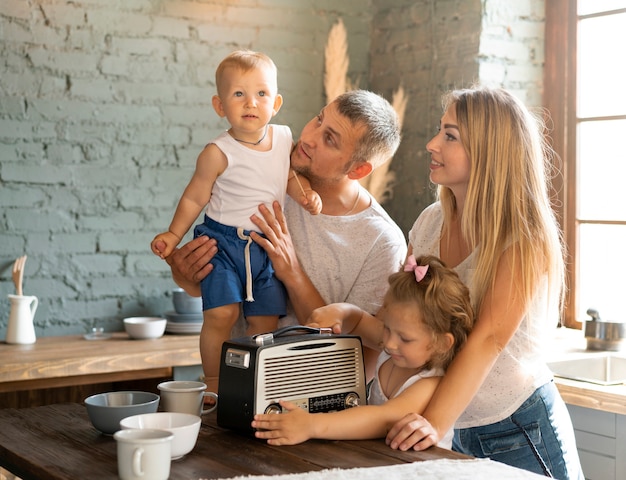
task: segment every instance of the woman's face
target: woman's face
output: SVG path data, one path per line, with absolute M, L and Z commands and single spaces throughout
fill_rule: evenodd
M 456 196 L 465 193 L 469 184 L 471 163 L 460 139 L 460 134 L 456 117 L 455 105 L 451 105 L 446 111 L 441 120 L 437 134 L 426 144 L 427 151 L 431 154 L 430 171 L 430 180 L 435 184 L 450 188 Z

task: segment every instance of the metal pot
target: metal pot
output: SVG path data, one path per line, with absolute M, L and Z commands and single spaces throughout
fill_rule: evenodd
M 626 322 L 612 322 L 601 320 L 597 310 L 590 308 L 586 312 L 592 319 L 585 321 L 584 332 L 587 343 L 587 350 L 615 351 L 619 351 L 626 348 Z

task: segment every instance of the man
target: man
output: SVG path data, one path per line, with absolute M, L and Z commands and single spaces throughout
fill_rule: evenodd
M 286 287 L 292 309 L 280 325 L 304 323 L 315 308 L 336 302 L 350 302 L 370 313 L 376 313 L 381 305 L 388 275 L 398 270 L 406 257 L 406 241 L 400 229 L 382 208 L 357 181 L 395 154 L 400 141 L 399 125 L 396 113 L 386 100 L 371 92 L 357 89 L 337 97 L 303 128 L 301 136 L 290 156 L 293 170 L 309 179 L 312 188 L 320 195 L 323 204 L 321 214 L 312 216 L 290 199 L 286 201 L 284 213 L 275 201 L 270 210 L 265 204 L 259 207 L 260 215 L 253 215 L 252 220 L 266 237 L 252 233 L 251 238 L 266 250 L 278 277 Z M 213 269 L 209 262 L 219 247 L 214 240 L 200 236 L 174 252 L 167 259 L 176 283 L 193 295 L 200 295 L 199 281 Z M 200 352 L 213 347 L 201 332 Z M 206 378 L 209 390 L 217 391 L 217 378 Z M 366 360 L 369 379 L 373 374 L 374 362 Z M 377 355 L 369 355 L 373 361 Z

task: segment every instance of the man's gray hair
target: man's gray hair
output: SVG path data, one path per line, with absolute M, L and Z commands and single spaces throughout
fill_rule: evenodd
M 400 143 L 400 126 L 398 116 L 390 103 L 380 95 L 364 90 L 353 90 L 340 95 L 334 100 L 339 113 L 348 118 L 353 125 L 364 124 L 365 131 L 357 143 L 352 158 L 352 162 L 369 162 L 375 168 L 390 159 L 395 153 Z

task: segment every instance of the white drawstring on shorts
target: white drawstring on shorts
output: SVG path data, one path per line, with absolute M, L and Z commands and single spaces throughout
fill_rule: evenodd
M 244 229 L 241 227 L 237 227 L 237 233 L 238 237 L 242 240 L 246 240 L 247 241 L 246 245 L 244 249 L 245 265 L 246 273 L 246 301 L 250 302 L 254 301 L 252 290 L 253 285 L 252 284 L 251 261 L 250 256 L 250 244 L 253 242 L 250 236 L 244 234 Z

